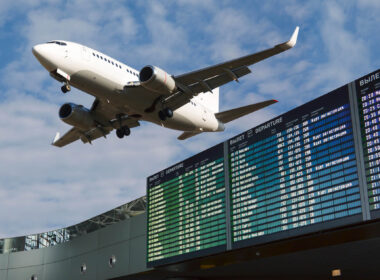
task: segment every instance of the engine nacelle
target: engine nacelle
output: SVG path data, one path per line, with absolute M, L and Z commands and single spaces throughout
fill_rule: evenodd
M 59 116 L 61 120 L 68 124 L 81 129 L 86 130 L 87 130 L 95 126 L 95 123 L 93 118 L 89 110 L 81 105 L 77 105 L 72 103 L 66 103 L 61 106 L 59 112 Z
M 163 70 L 155 66 L 148 65 L 142 68 L 139 75 L 139 79 L 142 86 L 152 91 L 168 95 L 173 93 L 177 90 L 176 84 L 172 76 L 167 73 Z

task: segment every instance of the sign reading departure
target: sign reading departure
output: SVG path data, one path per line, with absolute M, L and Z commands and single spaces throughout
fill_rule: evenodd
M 356 81 L 355 84 L 359 110 L 359 115 L 362 137 L 362 143 L 363 147 L 365 168 L 368 191 L 369 204 L 370 210 L 376 210 L 380 209 L 380 71 L 377 71 Z
M 147 178 L 148 218 L 147 247 L 147 262 L 150 267 L 179 261 L 226 250 L 226 222 L 225 187 L 223 143 L 216 146 Z
M 344 86 L 272 120 L 235 137 L 227 142 L 229 144 L 232 248 L 236 248 L 300 234 L 332 226 L 328 222 L 334 221 L 335 226 L 350 223 L 360 218 L 361 208 L 357 169 L 348 92 L 348 87 Z

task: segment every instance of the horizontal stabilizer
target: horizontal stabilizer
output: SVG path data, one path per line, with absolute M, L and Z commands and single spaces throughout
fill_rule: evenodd
M 222 112 L 216 113 L 215 116 L 218 120 L 224 123 L 227 123 L 258 110 L 259 110 L 275 103 L 279 101 L 276 100 L 270 100 L 266 101 L 241 107 Z
M 58 147 L 62 147 L 75 141 L 79 139 L 80 137 L 80 136 L 76 128 L 73 128 L 71 129 L 61 137 L 59 132 L 57 132 L 53 141 L 51 144 L 54 146 Z
M 203 132 L 199 131 L 195 131 L 197 132 L 185 132 L 180 135 L 177 139 L 179 140 L 183 140 L 187 139 L 191 137 L 199 134 Z

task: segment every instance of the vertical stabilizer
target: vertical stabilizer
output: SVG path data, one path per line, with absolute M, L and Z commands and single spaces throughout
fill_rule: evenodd
M 201 104 L 209 109 L 213 112 L 215 113 L 219 112 L 219 88 L 216 88 L 212 90 L 214 92 L 207 92 L 201 93 L 197 96 L 193 98 L 194 101 Z

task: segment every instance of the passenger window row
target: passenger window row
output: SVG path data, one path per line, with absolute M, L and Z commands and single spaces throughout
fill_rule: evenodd
M 121 65 L 117 63 L 112 61 L 113 60 L 107 59 L 108 58 L 101 56 L 103 55 L 95 54 L 93 51 L 93 56 L 98 58 L 115 66 L 121 69 L 122 69 L 122 66 Z M 127 68 L 126 67 L 126 71 L 131 74 L 138 77 L 138 73 L 131 70 Z

